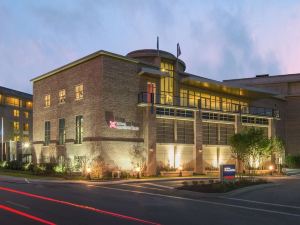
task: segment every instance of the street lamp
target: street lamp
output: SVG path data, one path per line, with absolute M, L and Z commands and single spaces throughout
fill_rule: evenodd
M 272 165 L 269 166 L 270 174 L 271 176 L 273 174 L 274 166 Z

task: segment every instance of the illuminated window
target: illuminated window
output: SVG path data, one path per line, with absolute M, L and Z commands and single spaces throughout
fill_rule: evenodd
M 65 143 L 65 135 L 66 137 L 65 128 L 65 119 L 61 118 L 63 119 L 59 119 L 59 144 L 62 145 Z
M 5 100 L 5 104 L 13 106 L 15 106 L 19 107 L 20 105 L 20 100 L 18 98 L 10 97 L 6 97 Z
M 75 99 L 78 100 L 83 99 L 83 84 L 82 84 L 75 86 Z
M 44 145 L 47 146 L 50 144 L 50 121 L 45 121 L 45 132 L 44 141 Z
M 20 136 L 19 135 L 15 135 L 14 137 L 14 141 L 20 141 Z
M 29 112 L 24 112 L 24 116 L 27 120 L 29 117 Z
M 76 116 L 76 130 L 75 143 L 77 144 L 81 144 L 83 140 L 83 117 L 81 114 L 80 116 Z
M 50 107 L 50 97 L 51 99 L 50 94 L 47 95 L 46 94 L 44 99 L 45 103 L 45 107 Z
M 19 110 L 13 110 L 13 113 L 14 117 L 19 117 Z
M 31 109 L 32 107 L 32 102 L 31 101 L 27 101 L 26 103 L 26 107 L 27 109 Z
M 187 90 L 183 89 L 181 89 L 180 92 L 180 106 L 187 106 L 188 102 L 188 94 Z
M 29 141 L 29 136 L 25 135 L 23 135 L 23 142 L 29 142 L 30 140 Z
M 167 72 L 169 76 L 165 77 L 162 77 L 160 81 L 161 95 L 161 104 L 173 104 L 173 94 L 174 72 L 174 68 L 172 64 L 164 62 L 161 62 L 161 66 L 160 67 L 162 72 Z
M 13 124 L 14 132 L 19 132 L 19 122 L 14 121 Z
M 24 123 L 23 126 L 23 131 L 29 131 L 29 124 L 28 123 Z
M 65 89 L 63 89 L 59 91 L 59 102 L 60 104 L 65 103 L 66 96 L 66 92 Z

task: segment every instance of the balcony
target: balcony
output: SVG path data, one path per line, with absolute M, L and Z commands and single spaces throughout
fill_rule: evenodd
M 173 96 L 166 94 L 157 94 L 144 92 L 138 93 L 138 104 L 148 104 L 170 106 L 193 109 L 199 109 L 205 111 L 212 111 L 230 113 L 248 115 L 268 117 L 280 118 L 279 110 L 275 109 L 259 107 L 251 106 L 244 106 L 237 104 L 219 101 L 213 101 L 207 98 L 191 99 L 184 97 Z
M 177 97 L 179 96 L 173 96 L 166 94 L 158 94 L 143 92 L 142 92 L 138 94 L 138 104 L 149 104 L 160 105 L 178 107 L 194 109 L 199 109 L 195 101 L 194 103 L 190 102 L 188 103 L 187 98 Z

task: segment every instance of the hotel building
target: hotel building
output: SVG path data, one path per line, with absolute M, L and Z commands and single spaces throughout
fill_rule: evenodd
M 0 160 L 8 160 L 31 161 L 31 151 L 30 144 L 32 140 L 32 95 L 22 92 L 3 87 L 0 87 L 0 131 L 1 137 L 0 156 Z
M 182 169 L 202 173 L 216 169 L 220 164 L 229 163 L 235 163 L 228 142 L 231 135 L 249 127 L 259 127 L 263 129 L 266 135 L 270 137 L 276 135 L 284 137 L 281 129 L 285 125 L 279 113 L 284 108 L 286 103 L 284 99 L 272 90 L 227 82 L 221 82 L 190 74 L 186 72 L 186 64 L 169 52 L 146 49 L 131 52 L 124 56 L 104 51 L 99 51 L 42 75 L 33 79 L 33 142 L 34 146 L 33 158 L 36 163 L 47 162 L 60 162 L 66 159 L 79 166 L 84 162 L 89 162 L 94 158 L 100 155 L 104 158 L 106 163 L 122 170 L 132 170 L 131 157 L 131 152 L 137 148 L 145 151 L 147 160 L 147 175 L 155 175 L 159 169 L 184 167 Z

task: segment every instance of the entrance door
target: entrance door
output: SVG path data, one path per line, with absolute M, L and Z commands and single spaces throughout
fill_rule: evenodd
M 152 103 L 151 98 L 152 95 L 153 97 L 153 103 L 157 102 L 156 101 L 156 84 L 151 82 L 148 82 L 147 85 L 147 103 Z

